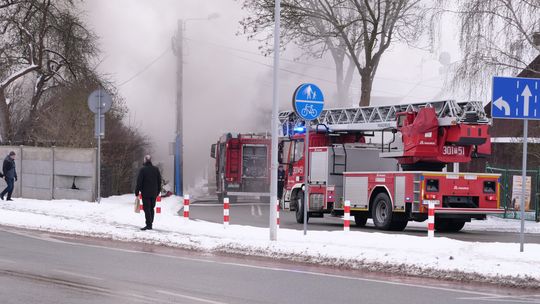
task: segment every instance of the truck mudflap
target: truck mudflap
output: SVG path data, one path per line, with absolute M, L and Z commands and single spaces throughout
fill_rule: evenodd
M 502 214 L 506 211 L 504 209 L 494 208 L 450 208 L 436 207 L 435 209 L 435 213 L 438 214 L 478 214 L 482 215 L 487 214 Z

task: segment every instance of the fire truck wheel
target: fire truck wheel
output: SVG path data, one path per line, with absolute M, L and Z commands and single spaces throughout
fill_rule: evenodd
M 376 228 L 384 230 L 389 230 L 390 228 L 392 217 L 392 210 L 390 200 L 386 193 L 379 193 L 375 198 L 372 208 L 372 216 L 374 224 Z
M 296 197 L 296 210 L 295 215 L 297 223 L 303 223 L 304 221 L 304 192 L 299 192 Z M 308 216 L 305 222 L 309 221 L 309 214 Z
M 455 220 L 451 219 L 436 219 L 435 224 L 435 229 L 440 232 L 457 232 L 461 230 L 464 227 L 465 223 L 464 221 Z
M 366 225 L 368 217 L 366 216 L 368 215 L 354 215 L 355 223 L 357 227 L 364 227 Z
M 404 230 L 407 225 L 408 221 L 404 214 L 395 213 L 392 211 L 392 207 L 390 199 L 386 193 L 379 193 L 375 198 L 372 209 L 372 217 L 376 228 L 383 230 L 387 230 L 400 231 Z

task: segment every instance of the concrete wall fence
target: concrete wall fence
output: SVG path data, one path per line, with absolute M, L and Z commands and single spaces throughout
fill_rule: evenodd
M 84 149 L 53 147 L 48 148 L 38 147 L 16 146 L 0 146 L 0 160 L 3 161 L 10 151 L 16 152 L 16 167 L 18 176 L 18 180 L 15 184 L 15 189 L 12 197 L 19 197 L 44 200 L 59 199 L 71 199 L 87 201 L 96 201 L 96 195 L 97 182 L 96 171 L 96 150 L 91 148 L 89 149 Z M 4 188 L 4 183 L 0 181 L 0 188 Z

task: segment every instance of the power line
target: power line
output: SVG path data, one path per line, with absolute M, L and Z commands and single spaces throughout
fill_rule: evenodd
M 294 71 L 284 68 L 280 68 L 280 70 L 288 73 L 293 74 L 300 76 L 307 77 L 311 79 L 317 80 L 333 84 L 337 84 L 337 82 L 322 78 L 316 77 L 306 74 Z M 247 61 L 264 66 L 269 68 L 273 68 L 273 65 L 264 63 L 238 55 L 232 54 L 234 57 Z M 373 92 L 379 92 L 389 94 L 396 96 L 403 96 L 400 94 L 398 94 L 394 92 L 383 90 L 376 89 L 372 89 Z M 362 89 L 359 87 L 351 86 L 350 88 L 353 89 L 358 90 Z M 415 96 L 409 95 L 413 98 Z
M 207 44 L 227 49 L 239 52 L 266 58 L 267 57 L 257 52 L 250 51 L 233 47 L 222 45 L 212 42 L 201 40 L 185 37 L 185 39 L 191 41 L 204 44 Z M 326 66 L 318 65 L 310 63 L 293 60 L 285 58 L 280 58 L 280 60 L 292 63 L 299 64 L 311 67 L 315 67 L 325 69 L 331 70 L 335 70 L 335 68 L 333 68 Z
M 242 49 L 232 47 L 219 44 L 212 42 L 196 39 L 185 37 L 185 39 L 194 42 L 215 46 L 226 49 L 234 51 L 266 58 L 267 57 L 259 53 Z M 419 83 L 410 81 L 405 81 L 400 79 L 396 79 L 385 77 L 378 76 L 377 79 L 392 81 L 400 83 L 409 84 L 413 85 L 416 87 L 420 86 L 423 87 L 435 89 L 441 89 L 441 87 L 424 84 Z M 297 64 L 329 70 L 335 71 L 336 69 L 331 67 L 325 66 L 294 60 L 283 58 L 281 58 L 282 61 L 291 62 L 289 63 Z
M 117 86 L 120 87 L 130 82 L 142 74 L 163 57 L 170 51 L 170 48 L 168 48 L 163 52 L 160 55 L 154 59 L 148 64 L 132 76 L 126 80 L 122 82 Z

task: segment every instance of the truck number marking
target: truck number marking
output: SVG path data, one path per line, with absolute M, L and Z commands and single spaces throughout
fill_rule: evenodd
M 442 154 L 445 155 L 456 155 L 465 156 L 465 148 L 462 146 L 443 146 L 443 149 Z

